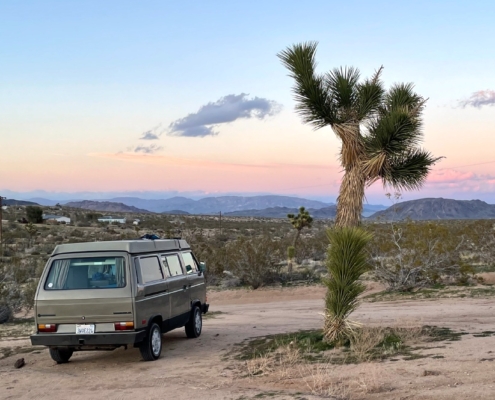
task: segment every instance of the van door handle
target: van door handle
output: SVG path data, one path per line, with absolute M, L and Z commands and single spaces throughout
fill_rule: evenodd
M 187 290 L 187 285 L 183 285 L 183 290 Z

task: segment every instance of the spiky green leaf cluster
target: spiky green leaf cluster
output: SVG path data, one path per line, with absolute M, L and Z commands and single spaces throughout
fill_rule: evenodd
M 310 228 L 313 221 L 313 219 L 309 213 L 305 208 L 306 207 L 300 207 L 297 215 L 291 213 L 286 215 L 295 229 L 299 231 L 306 227 Z
M 388 185 L 398 190 L 418 189 L 422 186 L 432 165 L 439 160 L 419 147 L 422 137 L 422 124 L 421 115 L 426 100 L 415 92 L 412 83 L 399 83 L 386 90 L 380 79 L 382 67 L 375 72 L 372 77 L 360 82 L 360 71 L 353 67 L 335 68 L 324 74 L 317 74 L 315 57 L 317 46 L 316 41 L 292 45 L 278 55 L 282 62 L 288 69 L 295 82 L 294 89 L 297 111 L 302 117 L 304 122 L 312 125 L 317 129 L 330 125 L 342 141 L 342 154 L 347 155 L 341 159 L 345 170 L 359 164 L 368 186 L 380 178 L 384 185 Z M 358 126 L 353 137 L 349 137 L 353 124 Z M 360 160 L 353 162 L 348 157 L 349 153 Z
M 327 320 L 332 321 L 327 326 L 327 331 L 334 329 L 333 337 L 346 333 L 342 331 L 343 323 L 358 305 L 358 297 L 366 288 L 359 280 L 362 274 L 368 269 L 367 258 L 365 247 L 373 236 L 361 228 L 353 227 L 344 227 L 340 228 L 328 229 L 327 234 L 330 244 L 327 254 L 327 268 L 330 276 L 324 282 L 328 289 L 326 301 Z M 326 335 L 332 337 L 332 333 Z

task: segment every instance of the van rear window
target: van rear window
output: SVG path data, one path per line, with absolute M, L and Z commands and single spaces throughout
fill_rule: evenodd
M 125 287 L 126 283 L 125 274 L 125 262 L 123 257 L 89 257 L 87 258 L 79 258 L 55 260 L 52 264 L 44 286 L 45 290 L 58 290 L 120 288 Z

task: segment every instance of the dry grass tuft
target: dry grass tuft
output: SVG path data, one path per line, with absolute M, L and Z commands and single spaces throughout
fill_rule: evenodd
M 350 399 L 350 390 L 347 381 L 342 379 L 336 378 L 337 366 L 328 363 L 326 364 L 302 364 L 299 369 L 299 371 L 302 381 L 305 383 L 311 394 L 318 396 L 327 397 L 340 400 L 345 400 Z
M 302 359 L 301 353 L 299 349 L 295 343 L 291 342 L 290 344 L 280 347 L 275 353 L 274 356 L 275 360 L 274 360 L 277 367 L 277 373 L 278 379 L 282 380 L 287 379 L 292 379 L 297 377 L 297 370 L 295 366 L 301 363 Z
M 279 347 L 273 352 L 259 356 L 257 356 L 250 360 L 246 361 L 246 368 L 249 376 L 251 377 L 270 374 L 276 375 L 280 379 L 290 379 L 296 376 L 294 366 L 301 362 L 301 354 L 297 345 L 293 342 L 290 343 Z
M 246 367 L 248 375 L 252 377 L 257 376 L 264 375 L 272 371 L 272 367 L 270 365 L 270 358 L 266 355 L 262 355 L 246 361 Z
M 371 363 L 367 363 L 362 365 L 364 372 L 360 374 L 357 379 L 353 382 L 356 387 L 356 391 L 365 395 L 369 394 L 380 393 L 392 390 L 389 386 L 385 385 L 384 381 L 389 377 L 385 375 L 387 375 L 382 367 L 376 364 Z
M 354 331 L 350 337 L 350 348 L 351 350 L 358 360 L 362 362 L 371 360 L 373 356 L 372 351 L 383 341 L 385 336 L 385 332 L 384 328 L 380 327 L 364 327 Z
M 397 321 L 393 329 L 396 333 L 402 340 L 404 342 L 411 344 L 419 342 L 425 337 L 422 320 L 401 319 Z

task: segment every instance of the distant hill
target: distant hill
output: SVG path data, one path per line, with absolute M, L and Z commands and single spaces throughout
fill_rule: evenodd
M 289 213 L 298 214 L 298 208 L 278 207 L 273 207 L 260 210 L 245 210 L 225 213 L 226 216 L 251 216 L 256 217 L 279 218 L 286 218 Z M 326 207 L 315 209 L 309 208 L 308 211 L 313 218 L 322 219 L 335 219 L 337 206 L 335 205 L 331 205 Z M 379 205 L 365 205 L 362 212 L 363 218 L 376 212 L 376 210 L 385 209 L 386 207 Z
M 47 198 L 35 197 L 37 198 L 30 198 L 29 201 L 35 202 L 40 205 L 47 206 L 54 206 L 60 202 L 56 200 L 45 199 Z
M 178 215 L 190 215 L 190 213 L 180 210 L 171 210 L 169 211 L 163 212 L 163 214 Z
M 2 200 L 2 205 L 9 206 L 16 206 L 14 205 L 21 206 L 39 206 L 39 204 L 35 202 L 19 200 L 11 199 L 6 199 Z
M 287 213 L 298 214 L 298 208 L 278 207 L 273 207 L 260 210 L 253 210 L 255 209 L 231 212 L 223 214 L 226 216 L 253 217 L 276 218 L 287 218 Z M 336 206 L 334 205 L 333 205 L 319 209 L 308 209 L 309 213 L 313 218 L 322 219 L 331 219 L 335 218 L 336 212 Z
M 106 200 L 112 202 L 117 202 L 158 213 L 169 212 L 175 210 L 181 210 L 191 214 L 216 214 L 220 212 L 224 213 L 247 210 L 260 210 L 269 208 L 280 207 L 297 208 L 301 206 L 308 208 L 320 209 L 328 206 L 331 204 L 318 201 L 288 196 L 268 195 L 262 196 L 231 196 L 209 197 L 198 200 L 194 200 L 186 197 L 173 197 L 168 199 L 154 200 L 150 200 L 133 197 L 120 197 Z
M 67 207 L 79 208 L 89 210 L 104 212 L 117 212 L 140 213 L 150 213 L 150 211 L 126 205 L 122 203 L 118 203 L 105 201 L 97 201 L 83 200 L 85 201 L 71 202 L 65 203 L 64 206 Z
M 363 207 L 362 216 L 364 217 L 368 217 L 379 211 L 386 210 L 388 207 L 382 205 L 378 205 L 364 204 Z
M 267 208 L 259 210 L 255 209 L 252 209 L 237 211 L 223 213 L 223 215 L 233 217 L 253 217 L 276 218 L 286 218 L 288 213 L 297 213 L 298 208 L 278 207 L 270 207 L 272 208 Z
M 371 216 L 369 220 L 402 220 L 406 219 L 417 220 L 460 219 L 488 219 L 495 218 L 495 205 L 491 205 L 481 200 L 458 200 L 438 198 L 427 198 L 402 202 L 383 211 L 379 211 Z

